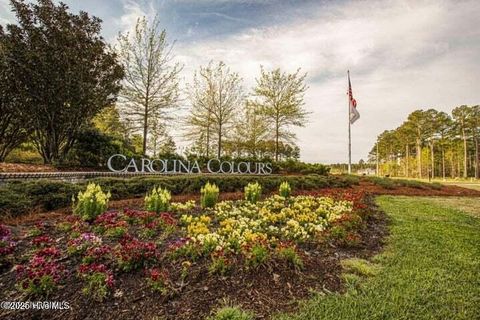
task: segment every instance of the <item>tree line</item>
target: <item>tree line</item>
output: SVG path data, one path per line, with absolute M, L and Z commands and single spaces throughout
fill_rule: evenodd
M 381 175 L 387 175 L 424 178 L 452 178 L 461 177 L 466 178 L 470 177 L 479 178 L 479 171 L 480 105 L 471 106 L 463 105 L 453 109 L 451 114 L 433 109 L 423 110 L 417 110 L 409 114 L 406 121 L 400 126 L 393 130 L 387 130 L 380 134 L 369 155 L 370 162 L 375 163 Z
M 144 18 L 139 19 L 133 31 L 120 34 L 114 47 L 108 44 L 101 36 L 101 20 L 84 12 L 73 14 L 63 2 L 57 5 L 51 0 L 39 0 L 35 4 L 21 0 L 10 0 L 17 23 L 0 27 L 0 162 L 5 160 L 9 153 L 22 146 L 28 145 L 40 154 L 45 164 L 60 163 L 72 158 L 100 163 L 109 154 L 116 152 L 153 156 L 175 153 L 175 142 L 172 136 L 172 129 L 183 128 L 182 136 L 191 143 L 185 153 L 205 157 L 248 157 L 259 158 L 270 157 L 276 160 L 299 157 L 300 150 L 295 143 L 295 136 L 291 129 L 305 124 L 308 114 L 304 109 L 305 75 L 300 69 L 293 73 L 284 72 L 279 69 L 266 70 L 262 66 L 254 88 L 245 91 L 242 78 L 222 61 L 213 61 L 195 71 L 192 82 L 184 85 L 180 81 L 183 65 L 175 61 L 174 42 L 168 42 L 166 31 L 160 27 L 159 19 L 148 21 Z M 179 111 L 185 104 L 189 106 L 185 116 L 179 117 Z

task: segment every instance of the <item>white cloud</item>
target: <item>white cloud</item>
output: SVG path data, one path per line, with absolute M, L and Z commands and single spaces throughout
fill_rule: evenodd
M 409 112 L 419 108 L 436 107 L 447 112 L 459 104 L 480 104 L 480 29 L 477 24 L 480 13 L 480 2 L 476 0 L 457 1 L 439 0 L 388 0 L 383 1 L 350 1 L 337 3 L 329 2 L 306 6 L 308 12 L 302 13 L 303 7 L 281 13 L 288 23 L 268 27 L 245 29 L 229 36 L 219 30 L 219 36 L 214 36 L 215 26 L 212 27 L 210 40 L 177 43 L 174 51 L 178 59 L 185 64 L 183 75 L 188 82 L 195 69 L 211 60 L 223 60 L 243 77 L 247 90 L 253 86 L 261 64 L 268 68 L 280 67 L 287 71 L 293 71 L 300 67 L 307 73 L 309 89 L 305 97 L 306 107 L 312 113 L 310 123 L 304 128 L 295 128 L 304 161 L 345 162 L 347 158 L 347 127 L 346 70 L 351 69 L 354 96 L 357 100 L 361 118 L 352 128 L 353 140 L 353 160 L 365 159 L 378 133 L 401 124 Z M 165 2 L 158 0 L 121 0 L 124 13 L 113 19 L 109 27 L 115 31 L 131 30 L 139 17 L 146 16 L 150 19 L 158 12 L 161 16 L 170 12 L 161 9 Z M 0 23 L 14 22 L 8 0 L 0 0 Z M 206 3 L 223 3 L 227 1 L 201 0 Z M 191 27 L 185 32 L 196 33 L 195 28 Z M 228 12 L 228 16 L 236 18 L 235 12 Z M 177 0 L 173 3 L 193 1 L 193 0 Z M 247 4 L 252 1 L 237 0 Z
M 13 14 L 11 11 L 11 9 L 10 4 L 8 0 L 0 0 L 0 25 L 6 26 L 4 25 L 14 22 L 15 19 Z
M 146 17 L 148 21 L 152 21 L 156 15 L 155 2 L 150 0 L 151 1 L 142 2 L 144 1 L 126 0 L 121 0 L 124 12 L 121 16 L 114 20 L 114 24 L 117 29 L 119 29 L 119 32 L 129 32 L 134 30 L 136 23 L 139 18 Z M 111 39 L 111 42 L 115 42 L 116 39 Z
M 459 104 L 478 104 L 480 99 L 480 66 L 477 61 L 480 54 L 480 30 L 477 26 L 477 20 L 480 15 L 480 3 L 476 1 L 392 1 L 353 2 L 320 7 L 316 18 L 307 20 L 298 19 L 291 24 L 259 29 L 252 29 L 224 38 L 195 43 L 178 44 L 176 51 L 178 59 L 185 63 L 184 73 L 188 80 L 195 68 L 212 60 L 223 60 L 243 77 L 248 88 L 252 86 L 262 64 L 268 68 L 280 67 L 288 71 L 293 71 L 299 67 L 308 74 L 309 88 L 306 97 L 306 108 L 312 112 L 311 122 L 304 128 L 296 129 L 303 159 L 308 161 L 343 162 L 347 161 L 347 127 L 346 70 L 351 69 L 353 89 L 362 118 L 352 127 L 353 137 L 353 159 L 366 158 L 377 134 L 400 124 L 412 110 L 423 107 L 435 107 L 447 111 Z

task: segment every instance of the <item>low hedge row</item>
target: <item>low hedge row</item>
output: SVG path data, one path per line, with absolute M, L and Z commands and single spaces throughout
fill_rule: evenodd
M 362 178 L 386 189 L 395 189 L 399 187 L 406 187 L 418 189 L 422 189 L 429 190 L 427 189 L 439 190 L 442 188 L 442 184 L 434 182 L 435 183 L 429 183 L 415 180 L 397 179 L 369 176 L 371 177 L 364 177 Z
M 184 176 L 142 177 L 124 178 L 99 178 L 88 180 L 101 185 L 104 190 L 110 191 L 114 200 L 142 196 L 154 186 L 159 186 L 167 188 L 174 194 L 180 194 L 197 193 L 204 184 L 208 181 L 217 185 L 222 192 L 229 192 L 242 191 L 248 183 L 257 181 L 262 185 L 264 192 L 270 192 L 277 189 L 282 181 L 288 181 L 294 190 L 308 190 L 331 187 L 347 187 L 359 183 L 358 177 L 352 176 L 326 176 L 314 175 L 292 176 L 276 176 L 206 175 Z M 0 187 L 0 215 L 8 215 L 17 216 L 30 212 L 35 208 L 45 211 L 66 207 L 70 205 L 72 196 L 84 189 L 88 181 L 76 184 L 66 182 L 47 180 L 38 180 L 36 181 L 12 181 Z

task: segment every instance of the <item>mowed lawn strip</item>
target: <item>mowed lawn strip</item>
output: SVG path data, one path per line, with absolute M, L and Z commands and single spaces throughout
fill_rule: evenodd
M 444 207 L 448 207 L 452 209 L 472 215 L 475 217 L 480 218 L 480 197 L 468 197 L 470 198 L 462 197 L 433 197 L 429 198 L 422 198 L 424 199 L 428 199 L 434 203 L 440 206 Z
M 317 297 L 309 301 L 294 315 L 282 315 L 275 318 L 284 320 L 289 319 L 412 319 L 480 319 L 480 219 L 456 209 L 462 206 L 462 202 L 470 199 L 455 198 L 457 206 L 451 202 L 447 206 L 427 198 L 382 196 L 377 198 L 377 203 L 392 219 L 391 234 L 384 252 L 372 260 L 381 267 L 376 275 L 362 281 L 358 288 L 350 287 L 345 294 L 331 294 Z

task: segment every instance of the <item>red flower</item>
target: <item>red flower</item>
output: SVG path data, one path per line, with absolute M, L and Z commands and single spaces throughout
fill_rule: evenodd
M 165 224 L 170 225 L 176 225 L 177 223 L 176 219 L 169 213 L 165 212 L 164 212 L 160 214 L 160 218 L 162 219 Z
M 53 241 L 49 236 L 45 235 L 41 236 L 39 236 L 35 238 L 32 240 L 32 244 L 35 246 L 45 246 L 50 244 L 54 242 Z
M 121 266 L 126 270 L 134 269 L 139 267 L 144 264 L 155 260 L 157 255 L 156 246 L 155 242 L 142 242 L 137 239 L 130 236 L 127 236 L 122 239 L 119 246 L 116 251 L 117 258 Z

